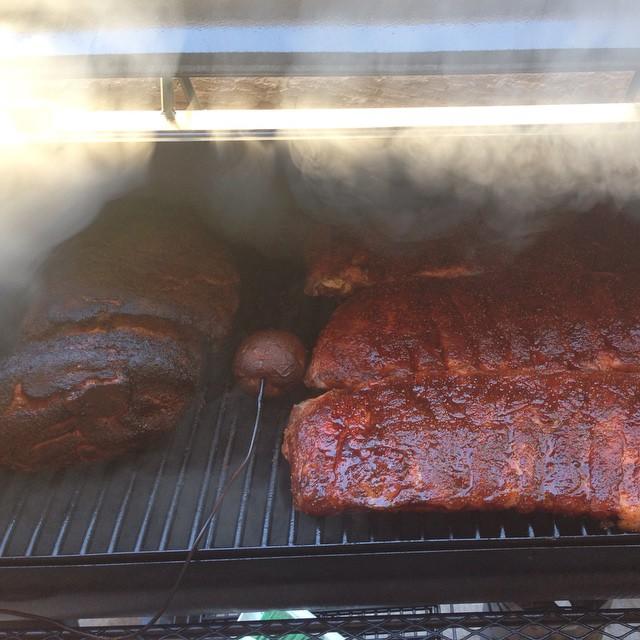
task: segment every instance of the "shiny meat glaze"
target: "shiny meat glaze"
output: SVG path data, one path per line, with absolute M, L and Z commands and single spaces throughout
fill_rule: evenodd
M 324 515 L 350 509 L 451 511 L 513 509 L 523 512 L 541 510 L 569 515 L 588 515 L 602 521 L 614 520 L 625 530 L 640 530 L 640 375 L 591 373 L 493 377 L 489 375 L 417 377 L 354 390 L 334 390 L 294 407 L 285 435 L 283 451 L 291 465 L 293 497 L 296 508 L 313 515 Z
M 387 377 L 400 377 L 416 373 L 426 374 L 491 372 L 496 374 L 526 372 L 640 370 L 640 279 L 635 274 L 591 273 L 539 273 L 531 277 L 506 273 L 448 280 L 416 280 L 379 286 L 358 292 L 337 309 L 318 339 L 306 379 L 307 385 L 320 389 L 350 387 Z

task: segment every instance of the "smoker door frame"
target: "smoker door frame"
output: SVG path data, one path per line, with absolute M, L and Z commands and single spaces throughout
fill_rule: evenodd
M 192 76 L 409 75 L 575 71 L 627 71 L 640 69 L 640 4 L 630 1 L 566 0 L 550 3 L 545 0 L 514 0 L 508 3 L 491 0 L 460 0 L 456 2 L 359 0 L 300 3 L 293 0 L 280 0 L 269 3 L 252 0 L 219 1 L 213 11 L 209 3 L 191 0 L 178 15 L 168 4 L 155 0 L 141 13 L 132 16 L 123 0 L 111 0 L 109 15 L 99 16 L 74 3 L 72 12 L 37 15 L 28 7 L 21 9 L 18 0 L 10 0 L 5 11 L 9 27 L 17 25 L 9 47 L 0 52 L 0 72 L 41 76 L 127 77 Z
M 590 600 L 640 595 L 640 545 L 535 546 L 516 548 L 491 548 L 486 546 L 478 549 L 446 549 L 427 551 L 396 550 L 383 552 L 341 553 L 319 553 L 257 556 L 203 553 L 190 569 L 171 609 L 175 615 L 218 610 L 259 610 L 287 608 L 381 606 L 407 606 L 429 602 Z M 60 558 L 56 561 L 5 563 L 0 568 L 0 603 L 5 606 L 62 618 L 138 615 L 150 615 L 158 608 L 178 572 L 182 555 L 177 553 L 153 553 L 112 557 Z

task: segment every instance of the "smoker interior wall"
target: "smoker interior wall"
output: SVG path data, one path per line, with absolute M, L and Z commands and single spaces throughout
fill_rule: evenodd
M 527 73 L 513 74 L 499 73 L 451 75 L 343 76 L 317 77 L 312 76 L 220 77 L 193 78 L 192 82 L 199 109 L 242 109 L 381 107 L 471 106 L 486 105 L 625 102 L 628 98 L 634 71 Z M 87 104 L 93 109 L 110 110 L 157 110 L 161 104 L 160 81 L 155 78 L 41 79 L 30 88 L 30 99 L 70 107 Z M 185 109 L 190 105 L 180 80 L 173 80 L 176 109 Z M 11 100 L 19 100 L 21 96 L 11 96 Z

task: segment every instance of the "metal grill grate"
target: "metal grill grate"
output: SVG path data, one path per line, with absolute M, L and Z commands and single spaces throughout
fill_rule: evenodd
M 173 437 L 170 445 L 109 464 L 31 476 L 0 473 L 0 555 L 5 558 L 177 550 L 186 550 L 228 475 L 244 455 L 253 418 L 254 400 L 231 388 L 215 399 L 203 400 Z M 255 453 L 242 479 L 232 487 L 219 514 L 211 524 L 203 549 L 229 549 L 404 542 L 496 541 L 510 539 L 617 537 L 626 541 L 637 536 L 600 528 L 597 523 L 542 515 L 524 517 L 513 514 L 357 514 L 313 519 L 292 510 L 287 464 L 279 453 L 282 433 L 290 407 L 290 401 L 267 402 Z
M 593 611 L 570 608 L 544 611 L 516 612 L 442 613 L 423 608 L 422 610 L 379 611 L 372 615 L 355 611 L 343 615 L 318 613 L 316 619 L 279 619 L 239 622 L 236 616 L 220 616 L 194 623 L 156 625 L 137 638 L 171 638 L 175 640 L 233 639 L 253 637 L 280 639 L 294 633 L 299 640 L 318 638 L 334 640 L 360 639 L 377 640 L 405 639 L 494 640 L 516 639 L 521 640 L 637 640 L 640 636 L 640 611 L 636 609 L 624 609 Z M 35 640 L 61 640 L 73 637 L 69 634 L 50 630 L 5 630 L 0 630 L 0 640 L 18 640 L 24 638 Z M 92 628 L 108 637 L 136 631 L 136 627 Z
M 510 514 L 353 514 L 324 518 L 307 517 L 292 510 L 288 467 L 280 452 L 282 434 L 292 403 L 303 398 L 303 390 L 298 397 L 266 401 L 253 459 L 228 493 L 177 596 L 174 611 L 186 614 L 207 610 L 325 607 L 411 605 L 417 600 L 532 600 L 546 598 L 607 598 L 611 593 L 634 594 L 640 586 L 640 535 L 602 529 L 597 523 L 542 515 L 527 517 Z M 246 452 L 255 413 L 255 401 L 219 377 L 229 366 L 219 362 L 212 368 L 211 382 L 171 437 L 156 448 L 106 464 L 33 475 L 0 472 L 0 601 L 19 608 L 60 617 L 105 617 L 111 615 L 145 615 L 155 609 L 177 574 L 180 563 L 225 482 Z M 242 310 L 238 324 L 240 333 L 264 326 L 294 328 L 309 345 L 332 307 L 302 295 L 300 281 L 282 270 L 247 265 L 254 290 L 243 297 L 252 303 Z
M 32 475 L 0 472 L 0 561 L 21 558 L 187 550 L 230 471 L 239 463 L 246 449 L 254 415 L 254 399 L 220 381 L 219 370 L 228 370 L 228 365 L 219 363 L 212 370 L 212 383 L 171 438 L 157 448 L 106 464 Z M 410 542 L 417 548 L 426 545 L 449 545 L 509 541 L 602 541 L 625 544 L 640 541 L 640 536 L 603 528 L 594 522 L 536 514 L 528 518 L 514 514 L 355 514 L 313 519 L 292 510 L 287 463 L 279 452 L 283 433 L 291 405 L 301 397 L 267 401 L 254 455 L 242 478 L 233 486 L 205 538 L 204 550 L 286 549 L 325 546 L 356 546 Z M 310 345 L 332 308 L 325 301 L 309 299 L 302 294 L 300 277 L 292 276 L 290 265 L 263 267 L 245 259 L 246 280 L 252 288 L 242 297 L 251 302 L 240 312 L 240 332 L 263 326 L 294 328 Z

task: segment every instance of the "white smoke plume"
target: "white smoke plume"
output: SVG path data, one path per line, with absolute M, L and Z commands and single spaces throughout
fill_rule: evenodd
M 265 142 L 210 146 L 214 161 L 178 169 L 193 178 L 187 187 L 206 192 L 204 203 L 215 226 L 220 226 L 236 239 L 272 245 L 287 241 L 283 231 L 294 224 L 291 212 L 301 211 L 322 222 L 374 227 L 397 241 L 437 236 L 480 212 L 498 234 L 517 239 L 554 221 L 541 213 L 562 209 L 585 210 L 604 199 L 620 207 L 638 198 L 640 145 L 636 133 L 611 136 L 594 131 L 572 136 L 520 135 L 495 137 L 418 137 L 409 131 L 384 140 L 292 141 L 284 153 Z M 150 150 L 143 145 L 73 145 L 30 147 L 3 144 L 0 135 L 0 155 L 2 211 L 0 225 L 0 282 L 18 280 L 56 243 L 90 221 L 105 200 L 121 193 L 142 180 Z M 553 91 L 536 95 L 529 78 L 494 75 L 479 78 L 400 78 L 340 78 L 343 98 L 331 92 L 332 106 L 391 106 L 420 105 L 460 103 L 461 95 L 476 104 L 524 103 L 607 97 L 599 75 L 567 74 L 552 81 Z M 135 33 L 137 26 L 157 19 L 157 3 L 130 3 L 125 12 L 122 0 L 97 3 L 68 0 L 5 0 L 0 15 L 0 54 L 24 45 L 24 30 L 36 32 L 26 43 L 39 52 L 55 52 L 56 42 L 46 34 L 56 26 L 99 32 L 103 42 L 117 43 Z M 322 3 L 309 0 L 295 4 L 293 18 L 310 29 L 305 33 L 320 46 L 328 46 L 321 25 L 348 19 L 355 23 L 390 23 L 389 11 L 394 11 L 400 25 L 408 16 L 427 17 L 447 32 L 451 4 L 404 0 L 391 7 L 386 2 Z M 224 107 L 225 95 L 231 94 L 233 107 L 255 106 L 268 90 L 282 106 L 322 106 L 332 79 L 259 79 L 255 83 L 256 95 L 247 90 L 247 104 L 239 104 L 235 81 L 210 83 L 213 106 Z M 40 78 L 23 78 L 18 86 L 13 79 L 0 83 L 1 103 L 17 98 L 19 111 L 22 105 L 54 107 L 58 98 L 49 91 L 43 99 Z M 259 13 L 244 14 L 241 7 L 251 3 L 220 2 L 210 16 L 211 22 L 224 22 L 225 12 L 244 23 L 269 18 L 276 10 L 268 3 L 252 3 Z M 572 4 L 576 28 L 567 33 L 567 47 L 578 42 L 588 49 L 589 25 L 601 18 L 603 9 Z M 494 12 L 509 14 L 499 3 L 480 3 L 473 10 L 475 18 L 489 22 Z M 163 23 L 181 23 L 180 3 L 162 3 Z M 77 106 L 93 107 L 91 95 L 74 94 L 69 84 L 58 97 L 68 102 L 70 94 Z M 529 2 L 531 16 L 554 10 L 557 20 L 567 17 L 544 0 Z M 619 99 L 630 76 L 608 75 L 612 84 L 611 100 Z M 447 42 L 451 49 L 464 49 L 465 42 Z M 388 48 L 385 42 L 374 42 L 381 52 Z M 295 99 L 291 101 L 287 89 L 295 88 Z M 77 14 L 83 15 L 83 26 L 78 26 Z M 138 75 L 145 69 L 128 69 Z M 179 52 L 180 42 L 170 46 Z
M 372 140 L 295 141 L 289 144 L 296 169 L 291 184 L 303 209 L 310 214 L 335 224 L 346 224 L 356 228 L 373 228 L 398 241 L 419 240 L 444 233 L 459 223 L 481 216 L 501 239 L 521 242 L 531 234 L 562 221 L 562 212 L 586 212 L 599 203 L 610 203 L 615 210 L 640 201 L 640 132 L 629 130 L 615 134 L 607 130 L 594 129 L 571 134 L 553 135 L 532 132 L 500 136 L 421 136 L 407 132 L 384 141 Z
M 288 168 L 288 186 L 298 209 L 320 222 L 362 228 L 374 228 L 399 242 L 443 235 L 458 224 L 478 216 L 503 239 L 517 246 L 533 233 L 562 222 L 562 212 L 580 213 L 603 201 L 615 209 L 630 206 L 640 197 L 640 146 L 638 133 L 630 129 L 613 135 L 610 128 L 583 129 L 564 136 L 529 130 L 494 137 L 475 135 L 468 137 L 421 136 L 409 130 L 382 140 L 294 140 L 287 145 L 292 165 L 265 151 L 264 143 L 244 143 L 244 161 L 231 171 L 223 168 L 210 183 L 211 201 L 217 209 L 238 209 L 229 222 L 241 219 L 249 237 L 251 229 L 270 216 L 278 179 L 273 170 L 274 162 Z M 521 3 L 479 2 L 444 3 L 403 0 L 392 4 L 376 1 L 344 3 L 305 1 L 297 3 L 293 20 L 306 28 L 304 45 L 326 51 L 346 43 L 328 40 L 322 24 L 337 25 L 337 35 L 364 38 L 364 44 L 384 53 L 400 41 L 383 41 L 405 32 L 407 39 L 399 43 L 410 48 L 410 37 L 424 37 L 411 28 L 411 21 L 430 20 L 443 43 L 442 61 L 467 45 L 451 24 L 464 15 L 471 28 L 491 32 L 493 21 L 512 24 L 513 30 L 495 29 L 495 49 L 504 49 L 503 63 L 508 63 L 509 47 L 517 48 L 535 29 L 543 43 L 547 35 L 544 19 L 558 39 L 553 44 L 576 54 L 602 48 L 610 29 L 629 32 L 629 15 L 638 14 L 638 3 L 553 3 L 537 0 Z M 210 90 L 217 107 L 250 108 L 260 103 L 259 96 L 267 94 L 269 107 L 377 107 L 530 104 L 624 101 L 632 72 L 585 72 L 500 74 L 418 77 L 330 77 L 334 70 L 327 67 L 327 78 L 261 78 L 250 93 L 251 80 L 220 82 L 221 91 Z M 373 24 L 388 26 L 377 31 L 381 39 L 367 43 L 367 30 L 358 26 Z M 592 59 L 594 69 L 602 58 Z M 353 29 L 341 29 L 349 21 Z
M 297 140 L 289 143 L 294 166 L 290 182 L 300 207 L 310 215 L 333 224 L 375 230 L 397 241 L 412 241 L 442 235 L 460 223 L 479 217 L 502 239 L 518 246 L 534 233 L 561 223 L 563 212 L 580 213 L 604 201 L 615 209 L 635 205 L 640 198 L 640 134 L 637 127 L 612 134 L 612 128 L 594 126 L 555 136 L 544 130 L 524 129 L 494 137 L 474 130 L 466 136 L 421 135 L 408 129 L 385 140 Z M 614 3 L 605 9 L 600 3 L 554 3 L 535 0 L 524 3 L 397 3 L 391 8 L 381 3 L 360 4 L 362 22 L 390 25 L 389 12 L 396 11 L 397 25 L 410 25 L 424 17 L 433 24 L 432 36 L 442 36 L 442 62 L 446 65 L 459 50 L 463 51 L 470 43 L 460 40 L 461 34 L 494 29 L 494 48 L 505 49 L 502 62 L 507 67 L 510 46 L 516 49 L 524 41 L 535 31 L 542 43 L 548 34 L 554 33 L 554 46 L 587 56 L 590 49 L 601 51 L 599 60 L 609 55 L 602 47 L 610 29 L 629 34 L 629 24 L 637 24 L 638 3 Z M 493 75 L 409 78 L 379 77 L 369 106 L 415 106 L 486 105 L 624 101 L 632 74 L 601 73 L 499 74 L 499 70 Z M 382 52 L 388 49 L 384 34 L 395 32 L 389 28 L 374 45 Z M 469 23 L 467 32 L 450 28 L 458 18 Z M 416 33 L 408 26 L 405 35 L 410 39 Z
M 4 145 L 0 150 L 0 203 L 0 285 L 21 285 L 27 282 L 40 262 L 50 249 L 88 224 L 106 201 L 133 187 L 142 179 L 149 149 L 120 145 L 62 145 L 52 144 L 38 146 Z
M 123 3 L 109 0 L 99 3 L 68 0 L 4 0 L 0 13 L 0 287 L 21 285 L 27 282 L 35 269 L 52 247 L 90 223 L 106 201 L 143 183 L 152 147 L 149 143 L 106 142 L 91 144 L 60 141 L 40 144 L 25 140 L 20 133 L 29 122 L 46 123 L 48 115 L 71 110 L 81 118 L 82 111 L 105 108 L 96 102 L 91 79 L 96 73 L 91 56 L 79 57 L 78 78 L 49 77 L 38 69 L 19 65 L 19 57 L 67 53 L 74 42 L 85 42 L 97 33 L 102 47 L 123 45 L 123 37 L 131 37 L 130 29 L 141 27 L 154 19 L 155 8 L 149 3 L 129 3 L 125 12 Z M 128 72 L 139 73 L 142 69 L 129 69 Z M 176 4 L 176 19 L 181 10 Z

